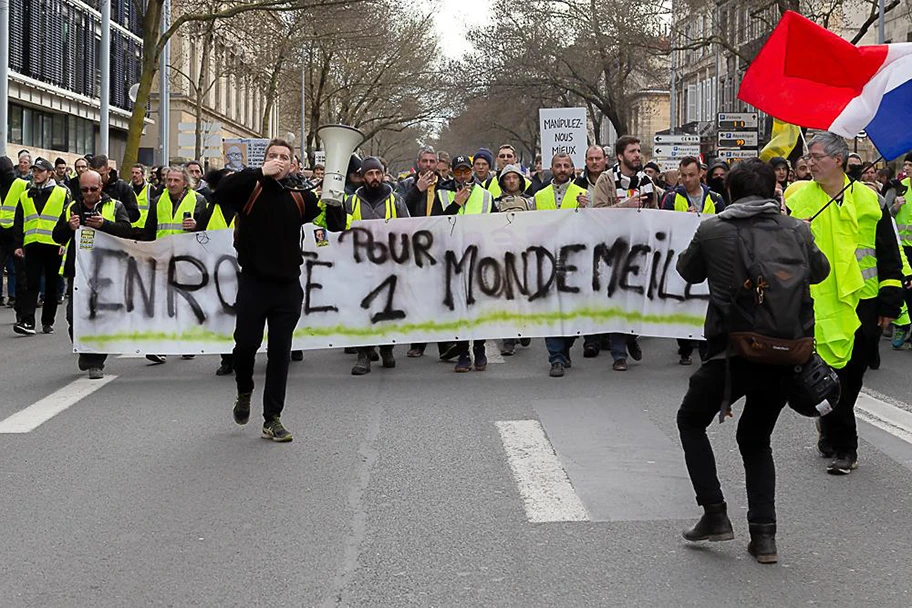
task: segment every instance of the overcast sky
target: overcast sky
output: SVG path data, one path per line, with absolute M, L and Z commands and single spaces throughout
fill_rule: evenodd
M 443 0 L 440 4 L 440 8 L 435 15 L 437 29 L 442 45 L 444 55 L 448 58 L 457 58 L 471 49 L 465 39 L 465 34 L 471 26 L 482 24 L 488 19 L 489 5 L 488 0 Z

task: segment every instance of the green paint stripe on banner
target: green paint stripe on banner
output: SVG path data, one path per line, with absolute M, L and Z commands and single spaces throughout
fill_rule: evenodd
M 300 337 L 335 336 L 337 335 L 359 337 L 384 336 L 422 331 L 447 331 L 451 332 L 487 324 L 515 322 L 536 325 L 546 324 L 551 325 L 563 321 L 586 319 L 600 321 L 618 319 L 649 324 L 667 324 L 691 326 L 702 328 L 704 321 L 703 317 L 683 314 L 661 315 L 650 315 L 614 308 L 610 309 L 583 309 L 571 312 L 520 314 L 501 312 L 494 312 L 468 321 L 434 322 L 390 325 L 380 328 L 353 328 L 341 325 L 333 327 L 305 327 L 296 331 L 294 335 Z
M 650 315 L 613 308 L 594 310 L 590 309 L 568 312 L 522 314 L 495 312 L 467 321 L 413 323 L 390 325 L 379 328 L 353 328 L 341 325 L 330 327 L 304 327 L 294 332 L 295 337 L 347 336 L 360 338 L 369 337 L 378 337 L 422 331 L 427 332 L 445 331 L 454 332 L 482 325 L 515 322 L 536 325 L 552 325 L 559 322 L 586 319 L 597 321 L 618 319 L 649 324 L 667 324 L 702 327 L 705 320 L 701 317 L 683 314 L 661 315 Z M 220 334 L 199 328 L 181 334 L 161 332 L 128 332 L 115 334 L 83 336 L 79 340 L 93 344 L 107 344 L 113 342 L 171 341 L 223 342 L 233 340 L 233 334 Z

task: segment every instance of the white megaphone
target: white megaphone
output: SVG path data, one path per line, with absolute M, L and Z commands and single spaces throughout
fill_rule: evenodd
M 342 125 L 326 125 L 318 128 L 317 135 L 322 141 L 325 152 L 325 173 L 322 187 L 321 200 L 330 205 L 341 206 L 345 195 L 345 186 L 348 168 L 351 156 L 364 139 L 363 133 L 359 130 L 350 126 Z

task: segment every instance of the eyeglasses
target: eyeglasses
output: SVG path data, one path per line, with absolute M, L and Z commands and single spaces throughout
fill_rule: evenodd
M 830 157 L 830 155 L 826 154 L 810 154 L 808 157 L 808 161 L 820 162 L 821 160 L 825 158 Z
M 84 193 L 96 192 L 100 190 L 100 187 L 94 186 L 96 187 L 80 187 L 80 191 Z
M 510 158 L 514 155 L 510 154 L 500 154 L 499 153 L 498 158 L 503 159 Z

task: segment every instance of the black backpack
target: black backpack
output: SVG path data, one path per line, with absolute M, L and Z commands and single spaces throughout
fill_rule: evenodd
M 735 354 L 753 362 L 772 365 L 804 365 L 814 353 L 814 322 L 813 303 L 809 294 L 810 267 L 806 248 L 799 235 L 783 218 L 758 217 L 731 221 L 737 232 L 736 251 L 733 261 L 734 280 L 732 300 L 728 320 L 729 340 Z

